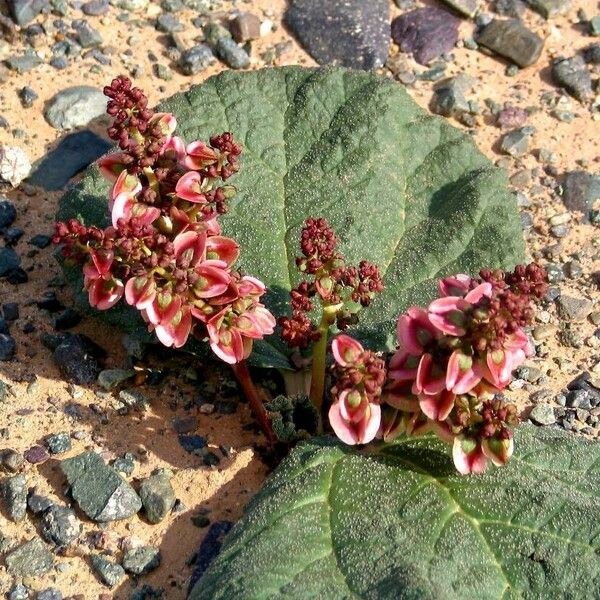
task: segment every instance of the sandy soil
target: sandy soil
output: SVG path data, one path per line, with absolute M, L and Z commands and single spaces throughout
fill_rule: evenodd
M 52 332 L 51 320 L 30 301 L 41 298 L 59 269 L 52 256 L 53 248 L 28 252 L 25 242 L 36 233 L 50 233 L 59 194 L 24 188 L 7 192 L 19 211 L 16 224 L 27 232 L 18 246 L 30 282 L 15 287 L 0 281 L 0 302 L 18 301 L 21 318 L 11 327 L 18 346 L 16 361 L 0 364 L 0 378 L 11 386 L 14 395 L 0 406 L 0 430 L 7 427 L 9 439 L 0 439 L 0 445 L 23 452 L 52 433 L 63 431 L 81 432 L 67 457 L 93 448 L 108 459 L 131 451 L 137 459 L 133 480 L 147 476 L 157 465 L 174 469 L 173 487 L 186 509 L 153 526 L 138 517 L 102 528 L 84 519 L 85 536 L 66 556 L 58 558 L 59 568 L 46 577 L 24 582 L 34 590 L 56 587 L 66 596 L 76 594 L 83 598 L 128 598 L 137 583 L 128 580 L 112 593 L 96 579 L 85 560 L 92 547 L 104 544 L 118 556 L 121 548 L 133 539 L 161 547 L 163 565 L 141 582 L 164 588 L 168 599 L 184 598 L 190 572 L 185 563 L 198 547 L 205 531 L 194 526 L 190 518 L 207 508 L 210 520 L 238 519 L 247 500 L 257 491 L 269 470 L 253 447 L 257 436 L 242 428 L 252 420 L 245 404 L 233 416 L 199 414 L 199 433 L 208 436 L 210 446 L 231 448 L 231 456 L 216 467 L 207 467 L 180 447 L 171 423 L 174 416 L 191 414 L 183 408 L 198 392 L 177 374 L 178 363 L 169 364 L 170 372 L 159 387 L 141 386 L 151 401 L 147 410 L 119 417 L 110 398 L 99 396 L 97 387 L 75 387 L 64 382 L 39 338 L 43 332 Z M 145 74 L 135 80 L 155 102 L 204 79 L 223 68 L 220 63 L 197 76 L 186 77 L 173 70 L 173 81 L 160 81 L 152 76 L 152 54 L 167 65 L 165 36 L 153 30 L 152 20 L 161 10 L 152 2 L 147 10 L 122 23 L 116 17 L 120 11 L 113 9 L 103 17 L 86 17 L 107 39 L 112 65 L 100 66 L 91 59 L 74 62 L 62 72 L 45 64 L 28 74 L 0 73 L 0 112 L 10 123 L 8 130 L 0 129 L 0 142 L 22 146 L 33 161 L 43 156 L 63 135 L 49 126 L 42 115 L 45 102 L 59 90 L 72 85 L 85 84 L 99 87 L 134 63 L 143 66 Z M 525 17 L 530 26 L 547 39 L 540 62 L 510 78 L 505 75 L 506 63 L 477 51 L 458 48 L 446 74 L 466 72 L 480 81 L 470 98 L 482 102 L 487 98 L 524 107 L 539 107 L 544 92 L 559 93 L 548 78 L 551 57 L 572 54 L 592 41 L 577 22 L 576 8 L 583 8 L 590 16 L 599 11 L 596 1 L 578 1 L 568 15 L 548 22 L 531 12 Z M 559 173 L 578 168 L 581 161 L 598 171 L 600 126 L 598 116 L 567 96 L 564 101 L 577 116 L 572 123 L 560 122 L 543 109 L 531 115 L 527 123 L 537 128 L 532 147 L 552 149 L 556 156 L 555 166 Z M 526 233 L 528 250 L 533 258 L 542 258 L 542 249 L 559 241 L 549 236 L 548 218 L 566 212 L 557 194 L 544 187 L 531 191 L 545 176 L 535 151 L 520 160 L 502 158 L 511 175 L 524 169 L 532 170 L 532 181 L 523 191 L 530 197 L 534 226 Z M 585 344 L 579 349 L 561 347 L 555 332 L 546 340 L 541 357 L 531 361 L 545 373 L 540 385 L 555 395 L 583 369 L 600 371 L 600 352 Z M 593 298 L 599 310 L 598 292 L 592 293 L 591 274 L 600 272 L 600 239 L 597 228 L 571 221 L 569 235 L 560 241 L 560 261 L 578 253 L 584 271 L 582 278 L 561 284 L 562 292 Z M 274 30 L 253 45 L 253 68 L 263 67 L 262 52 L 280 42 L 289 42 L 289 48 L 275 64 L 313 64 L 279 23 L 285 6 L 283 0 L 261 0 L 237 5 L 275 23 Z M 54 459 L 25 469 L 29 483 L 63 503 L 65 483 Z M 87 319 L 73 331 L 86 333 L 109 352 L 108 367 L 124 367 L 125 355 L 117 341 L 120 335 Z M 486 115 L 479 117 L 474 136 L 481 150 L 495 162 L 501 158 L 496 146 L 501 132 Z M 20 542 L 35 535 L 35 522 L 29 517 L 17 526 L 0 514 L 0 532 Z M 419 104 L 428 106 L 432 93 L 432 83 L 419 81 L 408 89 Z M 39 95 L 32 108 L 22 108 L 17 92 L 25 85 L 31 85 Z M 529 391 L 541 387 L 526 385 L 510 394 L 527 414 Z M 177 17 L 189 26 L 182 36 L 189 41 L 201 33 L 190 24 L 194 14 L 185 10 Z M 9 590 L 13 580 L 0 565 L 0 595 Z M 0 60 L 22 48 L 21 44 L 0 43 Z M 574 325 L 586 340 L 596 329 L 589 321 Z M 69 418 L 63 408 L 69 404 L 80 405 L 80 419 Z M 198 377 L 215 377 L 211 365 L 199 365 Z M 47 57 L 53 40 L 48 36 L 36 50 Z M 547 317 L 558 333 L 560 324 L 552 307 Z M 57 289 L 58 298 L 69 304 L 69 291 Z M 463 35 L 469 36 L 474 24 L 463 22 Z M 13 129 L 24 129 L 25 138 L 14 139 Z M 36 330 L 26 335 L 22 330 L 30 322 Z M 71 9 L 68 19 L 81 17 L 81 12 Z M 406 56 L 409 67 L 423 69 Z M 140 39 L 126 45 L 131 35 Z M 228 4 L 221 14 L 230 14 Z M 400 12 L 393 4 L 393 15 Z M 558 358 L 569 361 L 559 365 Z

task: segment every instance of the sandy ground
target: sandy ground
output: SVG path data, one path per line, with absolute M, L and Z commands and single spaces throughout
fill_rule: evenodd
M 86 520 L 81 540 L 66 556 L 57 558 L 59 568 L 44 578 L 24 582 L 36 591 L 55 586 L 66 596 L 76 594 L 84 598 L 128 598 L 136 583 L 129 580 L 111 592 L 101 584 L 84 562 L 92 547 L 104 544 L 119 557 L 120 547 L 134 539 L 161 547 L 163 565 L 141 582 L 164 588 L 168 599 L 184 598 L 190 572 L 186 564 L 204 536 L 205 529 L 195 527 L 190 519 L 206 508 L 210 519 L 238 519 L 247 500 L 257 491 L 269 470 L 253 447 L 257 437 L 241 427 L 252 420 L 245 404 L 232 416 L 199 414 L 199 433 L 208 437 L 210 445 L 231 448 L 231 456 L 216 467 L 207 467 L 180 447 L 171 423 L 174 416 L 191 414 L 183 408 L 198 392 L 175 374 L 180 363 L 169 364 L 170 372 L 159 387 L 141 386 L 151 401 L 148 410 L 117 416 L 114 402 L 97 394 L 98 388 L 73 386 L 64 382 L 39 338 L 42 332 L 52 332 L 51 320 L 30 301 L 41 298 L 59 269 L 52 256 L 53 248 L 28 252 L 25 242 L 36 233 L 50 233 L 59 194 L 26 189 L 7 192 L 19 211 L 16 225 L 27 231 L 18 246 L 30 282 L 15 287 L 0 281 L 0 302 L 16 301 L 20 308 L 20 319 L 11 327 L 18 346 L 16 361 L 0 364 L 0 378 L 11 386 L 14 395 L 0 406 L 0 429 L 8 428 L 8 440 L 0 439 L 0 447 L 10 447 L 22 452 L 56 431 L 81 432 L 67 457 L 93 448 L 108 459 L 130 451 L 137 457 L 133 480 L 145 477 L 159 465 L 174 470 L 173 487 L 186 509 L 157 525 L 149 525 L 138 517 L 103 528 Z M 60 72 L 45 64 L 28 74 L 7 73 L 0 82 L 0 112 L 10 123 L 8 130 L 0 129 L 0 142 L 22 146 L 34 162 L 58 142 L 62 134 L 48 125 L 42 115 L 45 102 L 59 90 L 72 85 L 86 84 L 100 87 L 133 63 L 143 66 L 145 74 L 135 79 L 154 102 L 201 81 L 224 67 L 220 64 L 190 78 L 173 71 L 173 79 L 167 83 L 153 78 L 151 54 L 167 65 L 165 36 L 155 31 L 151 21 L 161 9 L 153 2 L 145 12 L 131 16 L 128 24 L 118 21 L 116 8 L 103 17 L 86 17 L 107 39 L 112 65 L 101 66 L 91 59 L 75 62 Z M 547 39 L 544 52 L 537 64 L 511 77 L 505 76 L 506 63 L 476 51 L 458 48 L 446 74 L 466 72 L 480 81 L 469 99 L 509 102 L 521 107 L 539 107 L 542 94 L 557 91 L 548 78 L 550 59 L 559 55 L 572 56 L 576 50 L 594 41 L 584 35 L 576 17 L 577 7 L 592 15 L 598 12 L 597 2 L 577 1 L 567 16 L 548 22 L 533 13 L 526 14 L 529 25 Z M 587 108 L 568 96 L 565 100 L 577 117 L 570 123 L 560 122 L 543 109 L 531 115 L 527 123 L 536 128 L 532 148 L 548 148 L 556 154 L 555 166 L 560 173 L 577 168 L 583 160 L 591 171 L 598 170 L 600 125 Z M 600 363 L 599 352 L 585 344 L 579 349 L 561 347 L 554 332 L 543 345 L 542 357 L 531 362 L 543 371 L 542 385 L 509 393 L 527 414 L 529 391 L 543 387 L 555 395 L 578 373 Z M 559 241 L 548 236 L 548 218 L 566 212 L 558 196 L 544 187 L 531 191 L 544 175 L 534 152 L 521 159 L 504 160 L 511 174 L 530 168 L 533 180 L 524 190 L 530 199 L 534 225 L 526 234 L 528 250 L 533 258 L 542 258 L 542 249 Z M 562 292 L 593 298 L 599 310 L 598 293 L 592 296 L 591 275 L 600 271 L 600 239 L 597 228 L 570 220 L 568 236 L 562 240 L 558 257 L 564 261 L 577 252 L 583 268 L 583 278 L 561 284 Z M 262 67 L 261 53 L 278 43 L 289 42 L 289 48 L 275 64 L 313 64 L 279 23 L 285 6 L 282 0 L 262 0 L 237 5 L 275 23 L 275 29 L 253 45 L 253 68 Z M 65 483 L 54 460 L 26 469 L 29 484 L 63 503 Z M 122 367 L 126 359 L 117 334 L 88 319 L 72 331 L 85 333 L 110 352 L 106 367 Z M 474 133 L 478 146 L 494 162 L 501 158 L 496 145 L 502 132 L 483 115 Z M 29 517 L 17 526 L 0 514 L 0 532 L 20 542 L 35 535 L 35 522 Z M 432 83 L 419 81 L 408 89 L 419 104 L 428 106 L 432 93 Z M 33 87 L 39 96 L 32 108 L 23 109 L 17 93 L 25 84 Z M 189 26 L 183 37 L 190 40 L 201 33 L 189 23 L 195 14 L 186 10 L 177 16 Z M 0 595 L 10 589 L 13 579 L 0 564 Z M 20 49 L 21 45 L 0 42 L 0 60 Z M 66 415 L 62 408 L 70 403 L 81 406 L 79 420 Z M 585 340 L 596 327 L 589 322 L 574 325 Z M 215 377 L 210 365 L 199 365 L 198 377 Z M 560 324 L 552 307 L 547 317 L 558 333 Z M 46 39 L 36 51 L 48 56 L 51 39 Z M 58 298 L 69 304 L 68 290 L 57 289 Z M 16 140 L 10 132 L 22 128 L 26 137 Z M 462 33 L 467 37 L 473 25 L 465 20 Z M 21 329 L 30 322 L 36 330 L 26 335 Z M 81 12 L 72 9 L 68 18 L 81 18 Z M 407 62 L 413 69 L 418 66 L 407 57 Z M 131 47 L 125 41 L 136 35 Z

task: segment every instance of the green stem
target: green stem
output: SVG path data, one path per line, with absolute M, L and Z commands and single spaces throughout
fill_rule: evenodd
M 311 401 L 321 416 L 324 395 L 326 364 L 326 355 L 327 349 L 329 328 L 335 321 L 336 314 L 342 305 L 324 306 L 322 318 L 318 328 L 320 335 L 319 340 L 313 345 L 312 366 L 310 397 Z
M 246 361 L 244 360 L 232 365 L 232 369 L 242 389 L 257 420 L 269 442 L 275 441 L 270 418 L 267 412 L 251 377 Z

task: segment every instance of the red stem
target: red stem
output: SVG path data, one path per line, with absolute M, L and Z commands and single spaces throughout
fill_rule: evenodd
M 275 441 L 275 437 L 273 432 L 270 418 L 267 412 L 251 377 L 246 361 L 243 360 L 232 365 L 232 369 L 237 379 L 240 384 L 254 414 L 269 442 Z

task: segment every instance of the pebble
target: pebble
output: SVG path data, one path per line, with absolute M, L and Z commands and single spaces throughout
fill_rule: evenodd
M 118 458 L 114 461 L 112 466 L 116 470 L 129 476 L 133 473 L 135 467 L 135 463 L 133 454 L 129 453 L 125 453 L 122 457 Z
M 6 514 L 11 521 L 16 522 L 23 520 L 26 514 L 27 502 L 27 482 L 24 475 L 20 474 L 9 477 L 0 480 L 0 495 Z
M 526 67 L 535 63 L 540 57 L 544 44 L 544 40 L 531 31 L 518 19 L 510 19 L 506 20 L 494 19 L 491 23 L 478 32 L 475 37 L 477 43 L 512 61 L 521 67 Z
M 46 443 L 51 454 L 61 454 L 70 451 L 72 446 L 71 440 L 70 436 L 68 432 L 62 432 L 55 434 L 51 435 L 46 438 Z
M 33 104 L 35 100 L 39 97 L 37 93 L 29 86 L 25 86 L 19 90 L 19 96 L 21 103 L 24 108 L 30 108 Z
M 526 10 L 526 4 L 520 0 L 496 0 L 494 4 L 494 9 L 497 14 L 504 16 L 516 18 L 520 18 Z
M 121 580 L 125 577 L 125 572 L 122 566 L 111 561 L 102 555 L 92 554 L 90 560 L 92 567 L 102 582 L 106 585 L 111 588 L 119 584 Z
M 27 503 L 29 510 L 34 514 L 40 514 L 52 507 L 54 503 L 47 497 L 34 492 L 30 494 Z
M 47 5 L 46 0 L 7 0 L 7 5 L 11 16 L 16 24 L 22 27 L 26 25 L 38 16 Z
M 561 59 L 554 62 L 552 66 L 552 78 L 557 85 L 563 88 L 573 96 L 582 102 L 584 102 L 593 96 L 592 83 L 591 77 L 586 65 L 584 58 L 580 54 L 568 59 Z
M 63 600 L 63 596 L 59 589 L 52 588 L 47 589 L 39 592 L 36 596 L 36 600 Z
M 105 390 L 110 391 L 118 387 L 135 376 L 135 371 L 131 369 L 105 369 L 100 372 L 97 381 L 100 386 Z
M 261 23 L 259 18 L 251 13 L 245 12 L 238 15 L 230 21 L 229 26 L 230 31 L 235 41 L 241 43 L 259 38 L 261 34 Z
M 580 322 L 585 320 L 593 310 L 593 303 L 588 299 L 569 296 L 562 294 L 556 303 L 559 315 L 563 319 L 569 322 Z
M 25 451 L 24 456 L 27 461 L 32 464 L 39 464 L 44 462 L 49 459 L 49 455 L 47 451 L 43 446 L 39 445 L 35 445 Z
M 139 493 L 145 512 L 147 520 L 153 524 L 161 522 L 173 508 L 176 498 L 171 482 L 171 477 L 169 473 L 165 472 L 160 472 L 152 475 L 142 482 L 140 486 Z
M 62 90 L 51 98 L 45 111 L 45 117 L 49 124 L 56 129 L 67 130 L 85 126 L 92 120 L 104 114 L 106 109 L 106 98 L 100 89 L 89 86 L 74 86 Z
M 153 66 L 154 75 L 159 79 L 166 81 L 170 81 L 173 76 L 171 69 L 167 66 L 160 63 L 155 63 Z
M 16 188 L 29 174 L 31 170 L 31 164 L 27 155 L 24 150 L 17 146 L 9 146 L 0 144 L 0 182 L 6 182 L 10 183 L 12 187 Z
M 531 9 L 537 12 L 546 19 L 550 19 L 567 13 L 571 6 L 571 0 L 527 0 L 527 3 Z
M 596 65 L 600 64 L 600 43 L 595 43 L 585 48 L 583 52 L 583 56 L 586 62 Z
M 71 494 L 85 514 L 94 521 L 103 522 L 125 519 L 137 513 L 141 507 L 141 500 L 132 487 L 112 468 L 106 465 L 99 455 L 90 451 L 61 462 L 61 468 L 71 486 Z
M 81 321 L 82 317 L 74 308 L 68 308 L 62 312 L 54 318 L 53 322 L 53 326 L 56 331 L 61 331 L 69 329 L 78 325 Z
M 321 65 L 333 64 L 351 68 L 366 70 L 375 69 L 383 66 L 388 56 L 390 40 L 389 11 L 389 0 L 346 0 L 342 2 L 323 2 L 323 0 L 289 0 L 284 19 L 286 25 L 313 58 Z
M 0 229 L 4 229 L 12 225 L 16 219 L 17 214 L 15 206 L 4 196 L 0 196 Z
M 155 27 L 159 31 L 165 33 L 171 33 L 183 31 L 185 29 L 182 23 L 178 20 L 176 16 L 170 13 L 163 13 L 157 18 Z
M 0 467 L 4 468 L 7 472 L 15 473 L 20 470 L 23 465 L 25 461 L 24 456 L 20 453 L 12 449 L 4 449 L 0 451 Z
M 101 370 L 99 362 L 101 356 L 99 347 L 94 344 L 90 339 L 85 336 L 77 334 L 65 334 L 53 352 L 53 358 L 65 378 L 76 384 L 87 384 L 95 382 Z
M 460 20 L 448 12 L 436 7 L 423 7 L 401 15 L 392 21 L 391 30 L 393 41 L 399 45 L 402 52 L 411 52 L 418 63 L 426 65 L 436 58 L 453 50 L 459 37 L 458 28 L 460 24 Z
M 192 415 L 187 416 L 175 417 L 173 420 L 173 428 L 177 434 L 184 434 L 189 433 L 194 431 L 198 428 L 199 424 L 198 417 Z
M 184 75 L 194 75 L 204 70 L 215 62 L 216 58 L 208 45 L 203 44 L 199 44 L 183 52 L 179 60 L 179 66 Z
M 596 200 L 600 199 L 600 176 L 591 174 L 585 171 L 571 171 L 566 174 L 563 185 L 563 193 L 562 200 L 567 209 L 574 211 L 581 211 L 584 215 L 584 220 L 588 222 L 594 204 Z
M 8 57 L 5 62 L 8 68 L 20 74 L 25 74 L 43 63 L 43 61 L 31 50 L 27 50 L 24 54 Z
M 53 505 L 41 515 L 41 522 L 42 534 L 47 541 L 59 546 L 66 546 L 75 541 L 79 536 L 81 532 L 81 524 L 77 518 L 73 510 L 64 506 Z
M 504 135 L 501 141 L 500 148 L 504 153 L 515 157 L 519 157 L 525 155 L 528 151 L 531 138 L 535 131 L 533 127 L 525 126 L 511 131 Z
M 15 584 L 11 589 L 7 596 L 8 600 L 30 600 L 29 590 L 22 584 Z
M 463 90 L 463 86 L 456 82 L 456 78 L 451 78 L 435 89 L 431 104 L 431 110 L 437 114 L 445 116 L 456 116 L 469 111 L 469 104 L 465 97 Z
M 124 405 L 130 408 L 142 408 L 148 403 L 148 399 L 142 391 L 137 389 L 124 389 L 119 392 L 118 397 Z
M 535 424 L 545 426 L 551 425 L 557 422 L 556 420 L 553 408 L 547 404 L 544 403 L 535 405 L 530 413 L 529 417 Z
M 207 440 L 205 437 L 197 435 L 179 435 L 178 438 L 180 445 L 188 452 L 194 454 L 201 455 L 200 451 L 206 448 L 207 444 Z
M 143 575 L 148 573 L 160 566 L 161 558 L 161 554 L 159 549 L 152 546 L 142 546 L 128 550 L 124 555 L 122 563 L 124 570 L 134 575 Z
M 220 38 L 217 43 L 216 48 L 216 54 L 226 65 L 233 69 L 242 69 L 248 67 L 250 63 L 249 57 L 246 51 L 242 48 L 231 38 Z
M 79 45 L 84 49 L 97 47 L 103 45 L 103 39 L 100 32 L 91 27 L 87 21 L 83 20 L 77 20 L 72 22 L 76 33 L 76 39 Z
M 108 0 L 90 0 L 81 5 L 81 9 L 83 13 L 89 16 L 100 16 L 106 14 L 109 9 L 109 4 Z
M 0 333 L 0 362 L 11 361 L 15 357 L 16 351 L 16 343 L 14 339 L 8 334 Z
M 526 110 L 515 106 L 509 106 L 502 109 L 498 112 L 496 122 L 499 127 L 503 129 L 509 129 L 518 128 L 524 126 L 528 118 L 528 114 Z
M 54 559 L 52 554 L 44 542 L 38 538 L 34 538 L 19 546 L 5 557 L 5 562 L 8 572 L 16 576 L 26 577 L 31 576 L 40 576 L 49 571 L 54 565 Z

